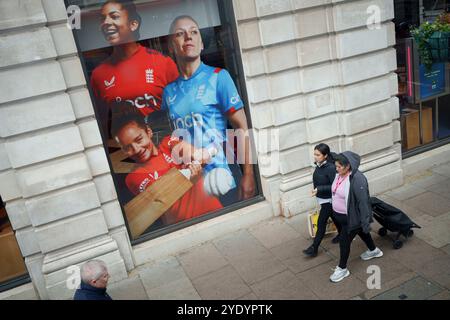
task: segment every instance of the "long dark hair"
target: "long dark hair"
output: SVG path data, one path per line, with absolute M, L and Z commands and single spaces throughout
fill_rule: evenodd
M 120 130 L 130 123 L 135 123 L 139 127 L 146 130 L 148 126 L 146 124 L 144 116 L 132 105 L 125 101 L 120 101 L 122 102 L 117 102 L 113 104 L 111 120 L 111 134 L 114 139 L 117 136 Z
M 321 144 L 316 145 L 314 149 L 315 150 L 319 151 L 322 155 L 327 156 L 326 161 L 331 162 L 335 161 L 334 160 L 332 153 L 329 146 L 328 145 L 324 143 L 319 143 Z
M 102 6 L 102 8 L 107 5 L 107 4 L 112 3 L 120 4 L 123 10 L 127 11 L 128 15 L 128 20 L 131 21 L 136 20 L 138 23 L 138 27 L 133 33 L 135 39 L 137 42 L 140 38 L 140 31 L 141 23 L 142 19 L 137 10 L 135 3 L 131 0 L 107 0 Z

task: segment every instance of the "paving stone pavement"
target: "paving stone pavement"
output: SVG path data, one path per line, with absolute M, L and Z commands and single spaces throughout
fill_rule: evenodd
M 358 237 L 353 243 L 349 263 L 350 277 L 336 284 L 330 282 L 329 277 L 338 262 L 339 246 L 330 242 L 334 235 L 325 236 L 317 258 L 306 258 L 301 251 L 312 243 L 308 234 L 305 215 L 299 215 L 288 219 L 279 217 L 227 235 L 155 263 L 140 266 L 131 272 L 128 279 L 111 285 L 108 290 L 113 299 L 184 299 L 188 300 L 207 299 L 255 300 L 260 299 L 282 300 L 293 299 L 351 299 L 355 300 L 378 299 L 429 299 L 450 300 L 450 162 L 406 178 L 403 186 L 377 196 L 400 209 L 423 228 L 414 230 L 414 236 L 406 241 L 401 249 L 395 250 L 392 245 L 392 234 L 382 237 L 378 235 L 379 224 L 374 221 L 372 235 L 375 242 L 384 252 L 383 258 L 363 262 L 358 256 L 367 249 Z M 379 286 L 371 279 L 373 265 L 381 274 Z
M 374 221 L 372 234 L 375 242 L 384 252 L 383 258 L 363 262 L 358 256 L 366 249 L 360 238 L 354 241 L 349 261 L 350 276 L 338 284 L 330 283 L 329 277 L 338 262 L 339 246 L 331 243 L 332 235 L 328 235 L 322 242 L 318 257 L 310 259 L 304 256 L 301 251 L 311 243 L 306 227 L 306 215 L 295 216 L 289 219 L 278 217 L 208 242 L 160 262 L 139 267 L 133 273 L 133 277 L 110 287 L 111 297 L 118 299 L 238 299 L 250 300 L 263 299 L 351 299 L 355 300 L 368 299 L 431 299 L 450 300 L 450 163 L 405 178 L 405 185 L 378 196 L 385 201 L 405 211 L 411 219 L 423 228 L 414 230 L 414 236 L 406 241 L 401 249 L 395 250 L 392 245 L 392 234 L 382 237 L 378 235 L 379 224 Z M 378 267 L 381 274 L 380 286 L 368 288 L 368 284 L 372 284 L 370 266 Z

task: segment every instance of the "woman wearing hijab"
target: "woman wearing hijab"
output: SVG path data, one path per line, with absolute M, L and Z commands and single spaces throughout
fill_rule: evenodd
M 337 173 L 332 185 L 332 201 L 333 215 L 335 220 L 340 227 L 339 241 L 340 249 L 340 257 L 339 264 L 329 279 L 333 282 L 338 282 L 350 275 L 347 264 L 353 239 L 358 235 L 364 242 L 369 249 L 359 257 L 364 260 L 382 257 L 384 253 L 375 245 L 370 233 L 370 223 L 373 222 L 372 215 L 372 209 L 370 201 L 370 196 L 367 179 L 362 172 L 359 171 L 360 160 L 360 156 L 350 150 L 338 155 L 334 158 Z

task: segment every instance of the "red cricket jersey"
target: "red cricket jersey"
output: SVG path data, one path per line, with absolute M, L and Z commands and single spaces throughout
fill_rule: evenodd
M 164 87 L 178 78 L 179 74 L 177 67 L 173 60 L 159 52 L 140 45 L 138 49 L 133 56 L 125 60 L 116 61 L 113 57 L 107 59 L 94 69 L 91 78 L 91 85 L 97 99 L 108 105 L 114 102 L 126 101 L 140 110 L 141 113 L 145 116 L 156 110 L 160 110 L 162 96 Z
M 177 165 L 171 156 L 172 149 L 180 140 L 167 136 L 162 140 L 158 150 L 158 155 L 151 157 L 149 161 L 127 175 L 126 180 L 126 185 L 131 192 L 136 195 L 142 192 L 155 181 L 165 174 L 172 168 L 182 169 L 182 165 Z M 188 191 L 176 202 L 172 206 L 162 217 L 163 222 L 167 225 L 176 223 L 185 220 L 200 216 L 209 212 L 219 209 L 223 207 L 218 198 L 209 195 L 204 191 L 203 184 L 203 176 L 198 180 L 189 191 Z

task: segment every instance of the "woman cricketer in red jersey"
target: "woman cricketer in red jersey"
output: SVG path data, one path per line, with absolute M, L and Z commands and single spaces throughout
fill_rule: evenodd
M 161 218 L 164 225 L 169 225 L 194 218 L 214 211 L 223 208 L 218 198 L 207 194 L 204 189 L 204 183 L 202 173 L 202 166 L 209 162 L 212 156 L 206 149 L 197 149 L 188 143 L 170 135 L 164 137 L 158 147 L 152 142 L 153 133 L 151 128 L 137 112 L 125 112 L 121 114 L 114 114 L 112 121 L 112 134 L 128 157 L 134 160 L 138 165 L 133 171 L 128 174 L 125 180 L 127 188 L 135 195 L 142 193 L 149 186 L 167 173 L 171 168 L 184 169 L 190 169 L 190 177 L 193 187 L 188 191 L 168 209 Z M 181 153 L 184 157 L 188 154 L 197 161 L 179 161 Z M 149 117 L 149 124 L 153 123 L 156 113 Z
M 103 130 L 109 133 L 109 126 L 110 108 L 114 107 L 115 103 L 125 101 L 139 110 L 144 118 L 156 110 L 160 109 L 163 90 L 166 85 L 176 79 L 179 75 L 177 67 L 173 60 L 159 52 L 145 47 L 137 43 L 140 37 L 139 30 L 141 23 L 141 18 L 137 11 L 134 3 L 129 0 L 108 0 L 102 5 L 100 15 L 100 29 L 106 39 L 114 49 L 112 55 L 94 69 L 91 78 L 91 86 L 95 95 L 96 105 L 100 115 Z

